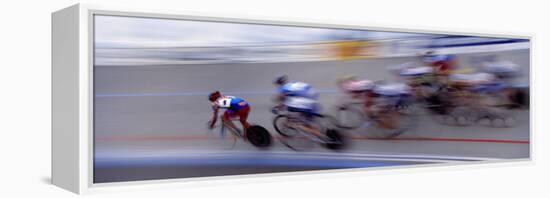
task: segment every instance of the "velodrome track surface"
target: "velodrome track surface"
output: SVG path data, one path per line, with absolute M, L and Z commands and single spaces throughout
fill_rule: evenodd
M 276 75 L 288 74 L 290 79 L 310 83 L 321 92 L 320 100 L 326 114 L 331 114 L 331 107 L 337 102 L 339 95 L 334 84 L 337 78 L 349 74 L 354 74 L 364 78 L 393 81 L 398 79 L 387 71 L 387 67 L 415 60 L 415 58 L 395 58 L 341 61 L 268 63 L 239 63 L 184 65 L 116 66 L 98 66 L 94 68 L 95 80 L 94 117 L 95 147 L 95 182 L 106 182 L 239 174 L 365 167 L 371 167 L 497 159 L 529 158 L 529 112 L 525 110 L 515 110 L 516 126 L 509 128 L 495 128 L 479 125 L 463 127 L 446 126 L 436 122 L 430 116 L 419 116 L 416 127 L 394 140 L 384 140 L 368 139 L 369 131 L 347 131 L 355 137 L 346 151 L 334 152 L 318 147 L 306 152 L 295 152 L 276 142 L 270 150 L 258 150 L 242 142 L 231 150 L 225 150 L 215 138 L 217 130 L 210 132 L 205 125 L 211 115 L 210 103 L 206 100 L 208 92 L 219 90 L 224 93 L 241 97 L 250 102 L 252 109 L 249 119 L 252 123 L 264 125 L 273 135 L 277 135 L 271 124 L 273 116 L 270 111 L 272 104 L 271 99 L 274 89 L 272 82 Z M 515 80 L 518 84 L 528 84 L 529 50 L 516 50 L 498 53 L 500 59 L 513 61 L 522 66 L 524 75 Z M 473 66 L 469 60 L 481 54 L 458 56 L 462 66 Z

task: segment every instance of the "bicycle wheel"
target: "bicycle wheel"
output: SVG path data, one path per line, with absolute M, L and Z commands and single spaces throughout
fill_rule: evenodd
M 328 142 L 324 143 L 323 145 L 327 148 L 331 150 L 342 150 L 346 145 L 345 137 L 339 132 L 338 131 L 333 129 L 329 129 L 328 131 L 327 129 L 326 136 L 329 138 Z
M 452 109 L 449 114 L 449 117 L 447 117 L 446 124 L 456 126 L 468 126 L 473 124 L 482 116 L 478 115 L 481 114 L 476 110 L 472 108 L 466 107 L 457 107 Z
M 439 95 L 434 95 L 424 99 L 425 106 L 428 111 L 433 114 L 438 115 L 445 115 L 449 114 L 452 110 L 452 104 L 449 100 L 449 99 Z
M 488 110 L 481 114 L 480 117 L 481 117 L 478 121 L 479 124 L 492 127 L 501 128 L 506 128 L 513 127 L 516 125 L 516 121 L 515 117 L 511 113 L 506 110 L 500 109 L 488 109 Z
M 271 136 L 269 132 L 263 127 L 258 125 L 253 125 L 248 128 L 246 132 L 246 137 L 249 142 L 256 147 L 261 148 L 268 148 L 271 144 Z
M 281 136 L 279 137 L 279 141 L 284 145 L 289 148 L 296 151 L 302 151 L 309 150 L 313 148 L 315 144 L 316 143 L 309 138 L 311 137 L 306 136 L 305 132 L 297 131 L 297 133 L 292 136 Z
M 307 132 L 303 131 L 296 127 L 289 125 L 289 119 L 293 119 L 286 115 L 278 115 L 274 120 L 274 127 L 281 136 L 278 138 L 280 142 L 289 148 L 296 151 L 303 151 L 311 149 L 317 143 L 312 140 L 312 135 Z M 325 118 L 321 115 L 315 115 L 312 119 L 309 124 L 317 128 L 322 131 L 324 130 L 323 124 Z M 303 124 L 299 121 L 295 121 L 294 125 Z
M 372 121 L 373 126 L 370 127 L 368 132 L 369 136 L 376 138 L 380 138 L 387 139 L 396 137 L 402 134 L 414 126 L 415 121 L 414 116 L 404 114 L 394 111 L 390 111 L 392 112 L 387 112 L 380 115 L 379 117 Z
M 359 109 L 350 105 L 346 105 L 346 106 L 337 108 L 335 117 L 337 124 L 336 122 L 337 127 L 345 129 L 355 129 L 361 126 L 365 121 L 365 116 L 363 112 Z
M 299 133 L 295 128 L 289 126 L 288 123 L 288 122 L 290 118 L 286 115 L 278 115 L 274 118 L 273 123 L 273 125 L 276 131 L 281 135 L 285 137 L 290 137 L 295 135 Z

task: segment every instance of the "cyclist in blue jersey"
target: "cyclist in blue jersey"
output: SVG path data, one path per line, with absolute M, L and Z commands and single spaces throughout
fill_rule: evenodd
M 318 98 L 318 93 L 314 91 L 313 87 L 310 85 L 306 83 L 302 82 L 288 82 L 287 77 L 286 75 L 282 75 L 284 76 L 277 77 L 274 83 L 277 86 L 279 95 L 284 99 L 284 97 L 289 96 L 300 97 L 304 97 L 314 99 Z
M 314 90 L 312 86 L 306 83 L 302 82 L 288 82 L 287 76 L 283 75 L 276 78 L 274 83 L 277 88 L 277 94 L 275 99 L 278 104 L 275 108 L 280 108 L 284 107 L 285 100 L 289 97 L 299 97 L 308 98 L 316 101 L 318 97 L 318 93 Z
M 318 98 L 318 93 L 314 91 L 311 85 L 303 82 L 288 82 L 286 74 L 277 78 L 274 82 L 278 89 L 276 98 L 278 103 L 273 109 L 273 113 L 285 108 L 289 112 L 291 116 L 296 116 L 301 118 L 301 124 L 294 126 L 312 134 L 318 137 L 324 137 L 319 128 L 315 127 L 312 123 L 315 117 L 319 114 L 320 108 L 317 100 Z
M 212 128 L 215 126 L 217 120 L 219 109 L 226 109 L 222 117 L 223 121 L 231 127 L 239 131 L 237 127 L 231 122 L 231 118 L 239 117 L 238 118 L 243 127 L 243 130 L 246 131 L 246 129 L 250 127 L 250 125 L 247 121 L 248 116 L 251 108 L 248 102 L 241 98 L 233 96 L 223 96 L 219 91 L 215 91 L 209 95 L 209 101 L 212 102 L 213 116 L 209 123 L 209 127 Z

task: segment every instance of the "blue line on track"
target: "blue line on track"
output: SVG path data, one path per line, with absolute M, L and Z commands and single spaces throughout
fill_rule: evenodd
M 295 167 L 308 167 L 331 168 L 351 168 L 374 167 L 405 165 L 418 164 L 426 164 L 426 162 L 402 161 L 385 161 L 384 159 L 376 160 L 367 160 L 345 159 L 336 160 L 334 159 L 294 159 L 278 157 L 236 157 L 228 158 L 181 159 L 156 159 L 152 160 L 149 158 L 128 158 L 112 160 L 106 160 L 96 159 L 94 163 L 94 168 L 125 167 L 163 166 L 216 166 L 220 167 L 227 166 L 252 166 Z
M 106 93 L 96 93 L 94 98 L 100 98 L 123 97 L 150 97 L 183 96 L 206 96 L 211 92 L 183 92 L 179 93 L 116 93 L 112 94 Z M 222 94 L 227 95 L 233 95 L 237 96 L 248 95 L 265 95 L 276 94 L 276 91 L 222 91 Z M 320 90 L 315 90 L 319 93 L 330 94 L 339 93 L 338 89 L 324 89 Z

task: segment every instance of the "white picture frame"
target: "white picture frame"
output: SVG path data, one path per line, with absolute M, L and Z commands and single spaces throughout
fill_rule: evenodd
M 499 38 L 514 38 L 534 40 L 531 35 L 504 34 L 489 32 L 481 32 L 477 33 L 443 30 L 419 30 L 412 27 L 376 27 L 339 24 L 326 24 L 315 21 L 301 21 L 244 16 L 207 15 L 182 12 L 119 8 L 110 8 L 96 5 L 78 4 L 58 11 L 52 14 L 52 135 L 52 184 L 78 194 L 113 189 L 108 187 L 125 186 L 139 184 L 156 185 L 169 183 L 177 186 L 187 181 L 201 181 L 214 179 L 243 178 L 243 176 L 230 176 L 199 178 L 190 178 L 95 184 L 93 182 L 93 102 L 94 98 L 93 89 L 93 14 L 104 14 L 122 16 L 149 17 L 159 18 L 197 20 L 284 25 L 329 28 L 341 28 L 405 32 L 428 33 L 455 34 L 473 36 L 483 36 Z M 245 178 L 256 177 L 267 177 L 292 174 L 305 174 L 304 172 L 280 173 L 245 176 Z M 531 158 L 524 159 L 500 160 L 489 162 L 529 162 Z M 343 170 L 312 171 L 307 174 L 329 173 L 333 172 L 350 171 L 351 170 Z M 403 167 L 407 169 L 415 167 L 431 167 L 435 165 L 419 165 Z M 370 168 L 367 170 L 395 169 L 395 167 L 388 168 Z M 530 143 L 530 152 L 532 155 L 532 143 Z M 481 162 L 473 164 L 484 164 L 488 162 Z M 452 163 L 445 166 L 464 163 Z M 353 169 L 363 171 L 368 169 Z

